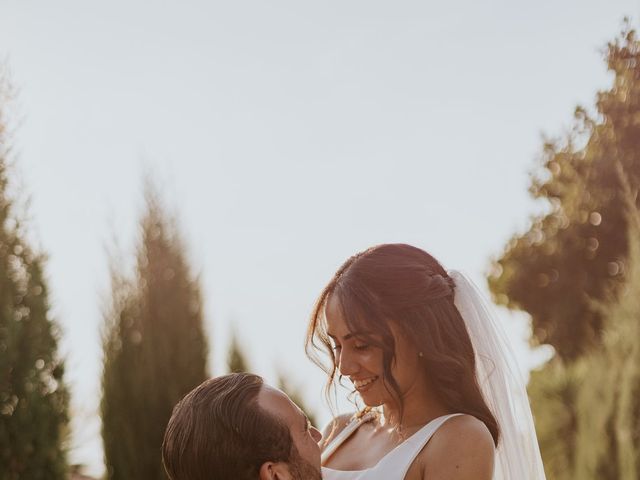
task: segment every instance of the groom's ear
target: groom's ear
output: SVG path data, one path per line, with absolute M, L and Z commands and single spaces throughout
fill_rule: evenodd
M 286 463 L 282 462 L 264 462 L 260 468 L 259 473 L 259 480 L 291 480 L 291 475 L 288 468 Z

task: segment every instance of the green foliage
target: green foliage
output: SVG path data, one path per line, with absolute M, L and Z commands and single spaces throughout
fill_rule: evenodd
M 583 381 L 576 400 L 576 404 L 566 407 L 575 410 L 576 421 L 576 439 L 573 466 L 574 478 L 597 479 L 619 479 L 619 469 L 616 460 L 616 454 L 618 443 L 614 429 L 614 424 L 617 407 L 617 400 L 619 393 L 619 372 L 615 366 L 619 359 L 617 353 L 605 350 L 592 353 L 570 367 L 570 369 L 581 369 Z
M 568 371 L 559 359 L 554 359 L 541 370 L 532 372 L 529 385 L 529 395 L 535 419 L 539 443 L 548 479 L 559 480 L 573 480 L 571 473 L 573 470 L 577 429 L 577 416 L 575 404 L 582 379 L 580 372 L 574 370 Z
M 615 162 L 621 162 L 632 188 L 640 187 L 640 123 L 637 116 L 640 111 L 640 43 L 628 25 L 619 37 L 608 45 L 606 57 L 608 67 L 614 76 L 613 87 L 598 94 L 596 106 L 597 114 L 591 115 L 583 108 L 576 108 L 573 129 L 563 140 L 546 140 L 542 155 L 542 168 L 540 174 L 532 178 L 531 193 L 535 198 L 548 200 L 550 213 L 534 219 L 527 233 L 514 236 L 494 264 L 489 283 L 497 302 L 531 313 L 535 342 L 551 344 L 562 359 L 573 360 L 600 343 L 604 322 L 603 312 L 593 304 L 604 301 L 617 293 L 626 276 L 628 248 L 627 223 L 619 178 L 616 173 Z
M 551 480 L 574 479 L 635 480 L 640 477 L 640 348 L 638 340 L 640 336 L 640 223 L 640 212 L 635 205 L 637 200 L 623 174 L 621 195 L 626 201 L 627 224 L 629 228 L 629 252 L 624 285 L 614 301 L 592 306 L 600 309 L 604 324 L 602 345 L 575 361 L 565 362 L 558 357 L 532 376 L 529 389 L 547 476 Z
M 66 457 L 65 442 L 68 429 L 68 408 L 69 396 L 63 380 L 64 363 L 57 355 L 58 331 L 50 316 L 48 290 L 43 271 L 45 259 L 28 244 L 24 227 L 14 213 L 14 206 L 8 191 L 8 165 L 9 149 L 3 112 L 9 95 L 8 83 L 0 70 L 0 480 L 31 479 L 66 479 Z
M 623 182 L 627 201 L 627 210 L 630 221 L 629 266 L 626 285 L 622 290 L 619 301 L 612 306 L 608 314 L 613 326 L 605 337 L 605 344 L 611 356 L 615 356 L 616 361 L 610 365 L 609 375 L 618 376 L 616 414 L 611 426 L 615 433 L 617 461 L 620 480 L 640 478 L 640 315 L 640 211 L 635 208 L 638 189 L 633 192 L 620 167 L 619 172 Z
M 235 373 L 250 372 L 249 366 L 238 340 L 236 332 L 232 336 L 231 343 L 229 349 L 227 361 L 228 369 L 229 373 Z
M 165 216 L 156 195 L 148 188 L 147 197 L 147 210 L 141 221 L 141 243 L 138 250 L 135 279 L 128 279 L 121 273 L 123 268 L 112 261 L 112 283 L 110 304 L 105 313 L 105 331 L 103 339 L 104 365 L 102 383 L 103 393 L 101 405 L 103 439 L 108 478 L 116 480 L 157 480 L 166 478 L 161 462 L 160 451 L 165 428 L 174 406 L 184 395 L 206 378 L 207 345 L 203 329 L 202 304 L 198 280 L 191 274 L 177 229 Z

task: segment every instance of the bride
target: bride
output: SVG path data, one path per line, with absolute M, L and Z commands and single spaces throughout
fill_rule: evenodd
M 307 353 L 328 373 L 328 388 L 347 376 L 365 407 L 358 414 L 336 417 L 325 430 L 322 446 L 323 479 L 329 480 L 541 480 L 545 478 L 525 389 L 501 332 L 476 287 L 459 272 L 447 273 L 434 257 L 422 250 L 405 244 L 387 244 L 371 248 L 348 259 L 321 293 L 311 317 L 307 338 Z M 318 355 L 322 350 L 329 356 L 329 365 L 324 364 Z

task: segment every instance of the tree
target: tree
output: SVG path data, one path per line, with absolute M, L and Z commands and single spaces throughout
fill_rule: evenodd
M 621 175 L 623 188 L 620 195 L 628 201 L 623 213 L 627 215 L 629 247 L 625 283 L 616 298 L 599 305 L 604 323 L 603 328 L 602 343 L 573 362 L 564 362 L 559 357 L 554 359 L 541 370 L 532 374 L 529 391 L 535 416 L 538 435 L 548 478 L 558 480 L 578 478 L 588 480 L 634 480 L 640 477 L 640 345 L 637 341 L 640 337 L 640 226 L 640 210 L 636 208 L 637 194 L 632 192 L 625 177 Z
M 161 462 L 160 452 L 164 431 L 174 406 L 183 396 L 206 378 L 207 345 L 203 329 L 203 310 L 199 282 L 192 274 L 187 262 L 182 241 L 174 223 L 168 220 L 152 187 L 147 187 L 146 212 L 140 222 L 141 240 L 138 251 L 135 276 L 132 280 L 123 275 L 121 267 L 112 261 L 112 282 L 110 303 L 105 312 L 104 350 L 101 409 L 103 426 L 102 430 L 108 478 L 151 480 L 166 478 Z
M 541 171 L 532 177 L 531 192 L 535 198 L 548 200 L 550 207 L 549 213 L 533 219 L 531 227 L 526 233 L 514 236 L 494 264 L 488 280 L 497 302 L 526 311 L 532 316 L 533 333 L 536 343 L 550 343 L 563 360 L 574 360 L 600 342 L 604 323 L 602 311 L 597 307 L 598 303 L 617 293 L 624 282 L 628 267 L 626 260 L 628 252 L 627 223 L 619 178 L 614 167 L 616 161 L 621 163 L 632 188 L 640 186 L 640 123 L 637 119 L 640 111 L 640 43 L 627 22 L 620 36 L 608 45 L 606 56 L 608 67 L 614 76 L 613 87 L 598 94 L 595 115 L 590 115 L 585 108 L 576 108 L 573 130 L 563 140 L 547 140 L 543 149 Z
M 236 373 L 249 372 L 250 370 L 246 359 L 238 340 L 237 334 L 234 332 L 232 335 L 231 343 L 229 349 L 227 363 L 229 373 Z
M 574 476 L 578 422 L 578 414 L 576 405 L 580 391 L 580 386 L 584 380 L 584 368 L 568 367 L 558 358 L 554 358 L 540 370 L 531 372 L 528 392 L 536 424 L 536 431 L 547 477 L 550 480 L 574 480 Z M 600 443 L 600 438 L 593 441 Z
M 31 247 L 26 239 L 25 226 L 15 213 L 15 205 L 9 193 L 8 167 L 11 150 L 8 143 L 6 121 L 3 112 L 10 94 L 8 81 L 0 70 L 0 478 L 10 480 L 27 479 L 65 479 L 67 470 L 65 442 L 68 430 L 68 409 L 69 395 L 63 379 L 64 365 L 57 352 L 59 337 L 59 331 L 51 316 L 44 270 L 45 256 Z

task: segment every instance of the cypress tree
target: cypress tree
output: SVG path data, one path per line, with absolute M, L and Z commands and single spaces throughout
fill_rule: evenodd
M 50 313 L 47 284 L 44 272 L 45 256 L 28 244 L 24 225 L 16 214 L 14 202 L 9 192 L 8 166 L 11 149 L 8 144 L 6 120 L 4 113 L 10 94 L 8 80 L 0 70 L 0 478 L 4 480 L 33 479 L 66 479 L 66 455 L 65 442 L 68 431 L 68 409 L 69 395 L 63 379 L 64 365 L 57 353 L 59 333 Z
M 153 188 L 146 187 L 146 211 L 140 222 L 141 237 L 134 278 L 128 278 L 122 272 L 122 266 L 112 263 L 111 301 L 105 312 L 104 350 L 101 411 L 103 424 L 102 430 L 108 479 L 158 480 L 166 478 L 161 462 L 160 451 L 165 428 L 174 406 L 184 395 L 206 378 L 207 345 L 203 327 L 203 310 L 199 280 L 192 274 L 176 224 L 167 217 Z

